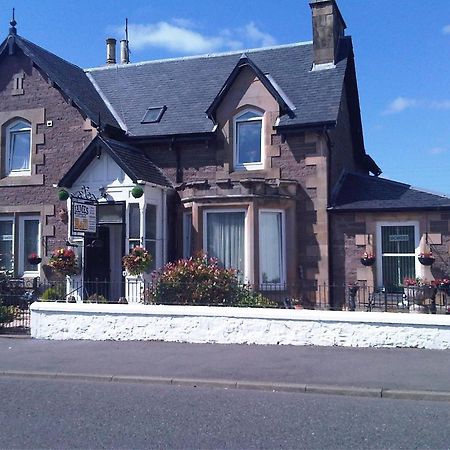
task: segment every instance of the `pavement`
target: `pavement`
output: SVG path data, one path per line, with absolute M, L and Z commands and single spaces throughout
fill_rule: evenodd
M 52 341 L 0 336 L 0 377 L 55 378 L 70 380 L 93 380 L 113 382 L 152 383 L 237 389 L 251 389 L 409 399 L 450 401 L 450 350 L 436 350 L 388 348 L 361 348 L 198 344 L 160 342 L 112 341 Z

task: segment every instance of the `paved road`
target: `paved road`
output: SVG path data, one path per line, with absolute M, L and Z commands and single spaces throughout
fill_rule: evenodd
M 0 409 L 1 437 L 0 448 L 59 448 L 159 448 L 182 449 L 190 448 L 227 449 L 275 448 L 316 449 L 336 448 L 355 449 L 377 448 L 388 449 L 419 448 L 423 449 L 448 448 L 450 440 L 450 409 L 447 403 L 403 400 L 373 399 L 335 396 L 291 394 L 276 392 L 246 391 L 136 384 L 19 379 L 2 377 L 0 381 L 3 405 Z
M 155 342 L 132 342 L 52 341 L 0 338 L 0 371 L 32 371 L 145 376 L 241 380 L 365 387 L 382 387 L 386 389 L 404 389 L 450 391 L 450 351 L 437 351 L 417 349 L 369 349 L 325 347 L 263 346 L 205 344 L 190 344 Z

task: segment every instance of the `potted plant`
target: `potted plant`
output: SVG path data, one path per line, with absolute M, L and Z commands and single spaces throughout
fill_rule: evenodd
M 431 266 L 435 261 L 435 259 L 431 251 L 427 252 L 423 252 L 419 253 L 418 258 L 419 262 L 423 265 L 427 266 Z
M 140 246 L 136 246 L 131 249 L 129 254 L 123 257 L 123 267 L 125 268 L 129 275 L 138 276 L 147 271 L 151 264 L 152 258 L 149 252 L 144 248 Z
M 376 259 L 374 255 L 372 253 L 364 252 L 364 253 L 360 260 L 363 265 L 366 266 L 371 266 L 375 263 Z
M 405 278 L 403 282 L 404 290 L 404 294 L 409 304 L 417 305 L 420 307 L 424 307 L 422 311 L 426 311 L 424 306 L 426 301 L 432 299 L 434 293 L 435 287 L 429 282 L 419 277 L 415 278 Z
M 432 282 L 433 285 L 437 287 L 437 289 L 443 292 L 447 295 L 450 295 L 450 279 L 446 278 L 442 278 L 444 279 L 437 279 Z
M 52 253 L 48 265 L 55 271 L 60 274 L 65 275 L 74 275 L 78 273 L 78 270 L 75 252 L 69 248 L 56 248 Z
M 41 263 L 42 262 L 42 258 L 36 253 L 34 252 L 29 255 L 28 256 L 28 262 L 32 265 L 37 265 Z

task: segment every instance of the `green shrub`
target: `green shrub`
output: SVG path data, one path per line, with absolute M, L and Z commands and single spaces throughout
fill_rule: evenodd
M 57 286 L 50 287 L 45 290 L 42 294 L 40 298 L 44 301 L 53 301 L 65 299 L 65 290 L 63 286 L 61 285 L 55 285 Z
M 209 258 L 201 254 L 194 257 L 179 260 L 175 263 L 169 263 L 154 275 L 154 280 L 152 288 L 144 292 L 144 299 L 145 303 L 168 304 L 198 305 L 236 306 L 251 307 L 275 307 L 278 305 L 259 294 L 252 291 L 250 287 L 240 284 L 237 271 L 233 269 L 225 269 L 219 266 L 218 261 L 213 258 Z
M 252 291 L 247 287 L 243 286 L 240 291 L 237 301 L 233 306 L 242 307 L 247 307 L 270 308 L 276 308 L 279 306 L 277 302 L 270 299 L 266 297 L 259 293 Z
M 84 301 L 87 303 L 108 303 L 108 301 L 105 296 L 96 293 L 91 295 Z
M 17 309 L 13 306 L 5 306 L 0 304 L 0 325 L 6 323 L 12 322 L 15 318 L 17 314 Z

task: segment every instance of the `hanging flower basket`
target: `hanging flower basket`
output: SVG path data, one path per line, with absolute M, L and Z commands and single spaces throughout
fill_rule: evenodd
M 123 265 L 126 270 L 130 275 L 134 276 L 138 276 L 147 271 L 151 264 L 152 258 L 149 252 L 144 248 L 140 246 L 136 246 L 131 249 L 129 254 L 123 257 Z
M 375 256 L 372 254 L 365 252 L 361 258 L 360 260 L 362 265 L 367 266 L 373 266 L 376 260 Z
M 425 266 L 431 266 L 435 261 L 435 259 L 432 253 L 433 252 L 423 252 L 418 255 L 418 259 L 421 264 Z
M 35 253 L 31 253 L 28 257 L 28 262 L 32 265 L 37 265 L 41 263 L 42 262 L 42 258 L 38 255 Z
M 144 191 L 142 187 L 138 185 L 136 185 L 131 189 L 131 193 L 134 198 L 141 198 L 144 193 Z
M 77 265 L 75 252 L 69 248 L 58 248 L 53 251 L 50 258 L 48 265 L 54 269 L 58 273 L 62 275 L 74 275 L 78 273 L 78 269 Z
M 58 192 L 58 196 L 59 200 L 64 201 L 66 201 L 69 197 L 69 193 L 68 191 L 64 189 L 60 189 Z

